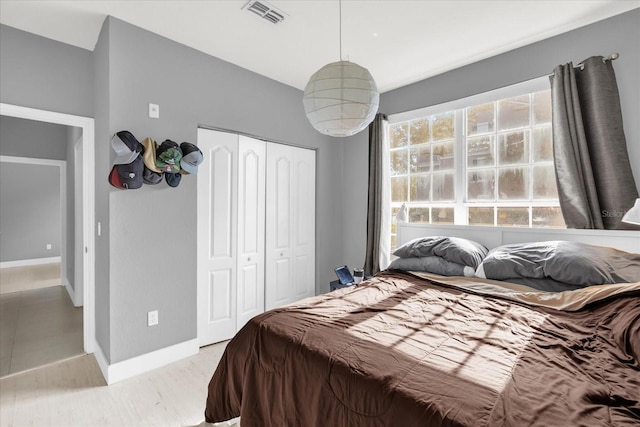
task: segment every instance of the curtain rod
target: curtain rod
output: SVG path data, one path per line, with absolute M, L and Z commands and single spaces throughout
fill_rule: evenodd
M 602 57 L 604 58 L 602 60 L 604 64 L 607 61 L 612 61 L 618 59 L 620 55 L 616 52 L 615 52 L 606 57 Z M 578 69 L 583 70 L 584 68 L 584 62 L 580 62 L 574 66 L 574 69 Z M 552 76 L 554 75 L 553 71 L 552 73 L 547 74 L 547 76 Z
M 612 61 L 618 59 L 620 55 L 616 52 L 614 52 L 607 57 L 603 57 L 603 63 L 607 61 Z M 584 64 L 585 63 L 581 62 L 574 66 L 574 68 L 578 68 L 582 69 L 584 68 Z

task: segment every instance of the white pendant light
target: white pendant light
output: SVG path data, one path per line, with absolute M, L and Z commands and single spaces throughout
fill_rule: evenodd
M 337 137 L 344 137 L 353 135 L 365 129 L 373 120 L 378 109 L 379 101 L 379 95 L 375 81 L 367 69 L 349 61 L 342 60 L 341 36 L 341 0 L 340 3 L 340 61 L 328 64 L 312 75 L 305 88 L 303 102 L 307 117 L 314 128 L 324 134 Z

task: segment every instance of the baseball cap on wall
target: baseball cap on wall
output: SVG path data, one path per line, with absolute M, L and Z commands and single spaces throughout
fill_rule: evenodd
M 156 166 L 162 171 L 166 173 L 171 173 L 175 174 L 180 172 L 180 164 L 182 157 L 182 153 L 177 143 L 167 139 L 156 149 Z
M 111 140 L 112 147 L 116 154 L 116 157 L 113 163 L 116 165 L 121 164 L 128 164 L 134 161 L 139 155 L 139 153 L 143 151 L 143 147 L 131 132 L 125 130 L 117 132 L 115 136 Z
M 177 187 L 179 184 L 181 180 L 182 175 L 179 173 L 166 173 L 164 174 L 167 184 L 171 187 Z
M 200 149 L 196 145 L 186 142 L 182 142 L 180 146 L 182 153 L 182 157 L 180 165 L 183 170 L 191 174 L 197 174 L 198 170 L 198 165 L 202 163 L 203 159 L 203 155 Z
M 137 156 L 131 163 L 125 164 L 115 164 L 113 167 L 109 176 L 109 183 L 113 186 L 120 189 L 137 189 L 143 186 L 143 179 L 144 163 L 141 157 Z
M 143 159 L 146 167 L 152 171 L 158 173 L 162 173 L 162 170 L 157 167 L 156 162 L 156 157 L 157 143 L 152 138 L 146 137 L 141 143 L 143 147 Z

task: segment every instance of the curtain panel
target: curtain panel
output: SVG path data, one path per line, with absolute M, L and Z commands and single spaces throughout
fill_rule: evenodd
M 551 82 L 553 139 L 554 160 L 560 205 L 567 228 L 596 229 L 638 229 L 638 227 L 620 222 L 624 213 L 633 206 L 638 193 L 631 169 L 623 127 L 619 96 L 616 79 L 611 61 L 598 55 L 584 60 L 582 68 L 576 68 L 570 63 L 557 66 L 550 77 Z
M 372 275 L 388 267 L 389 261 L 391 222 L 389 168 L 389 150 L 387 138 L 387 116 L 379 112 L 369 126 L 369 171 L 367 217 L 367 232 L 366 255 L 364 266 L 365 275 Z

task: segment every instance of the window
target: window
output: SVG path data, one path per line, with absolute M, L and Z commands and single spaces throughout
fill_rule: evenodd
M 548 78 L 544 78 L 532 81 L 443 105 L 391 116 L 389 130 L 391 196 L 391 209 L 394 218 L 403 203 L 408 208 L 408 222 L 491 226 L 541 227 L 565 227 L 559 207 L 552 153 L 551 106 Z M 392 228 L 392 247 L 395 247 L 395 224 Z

